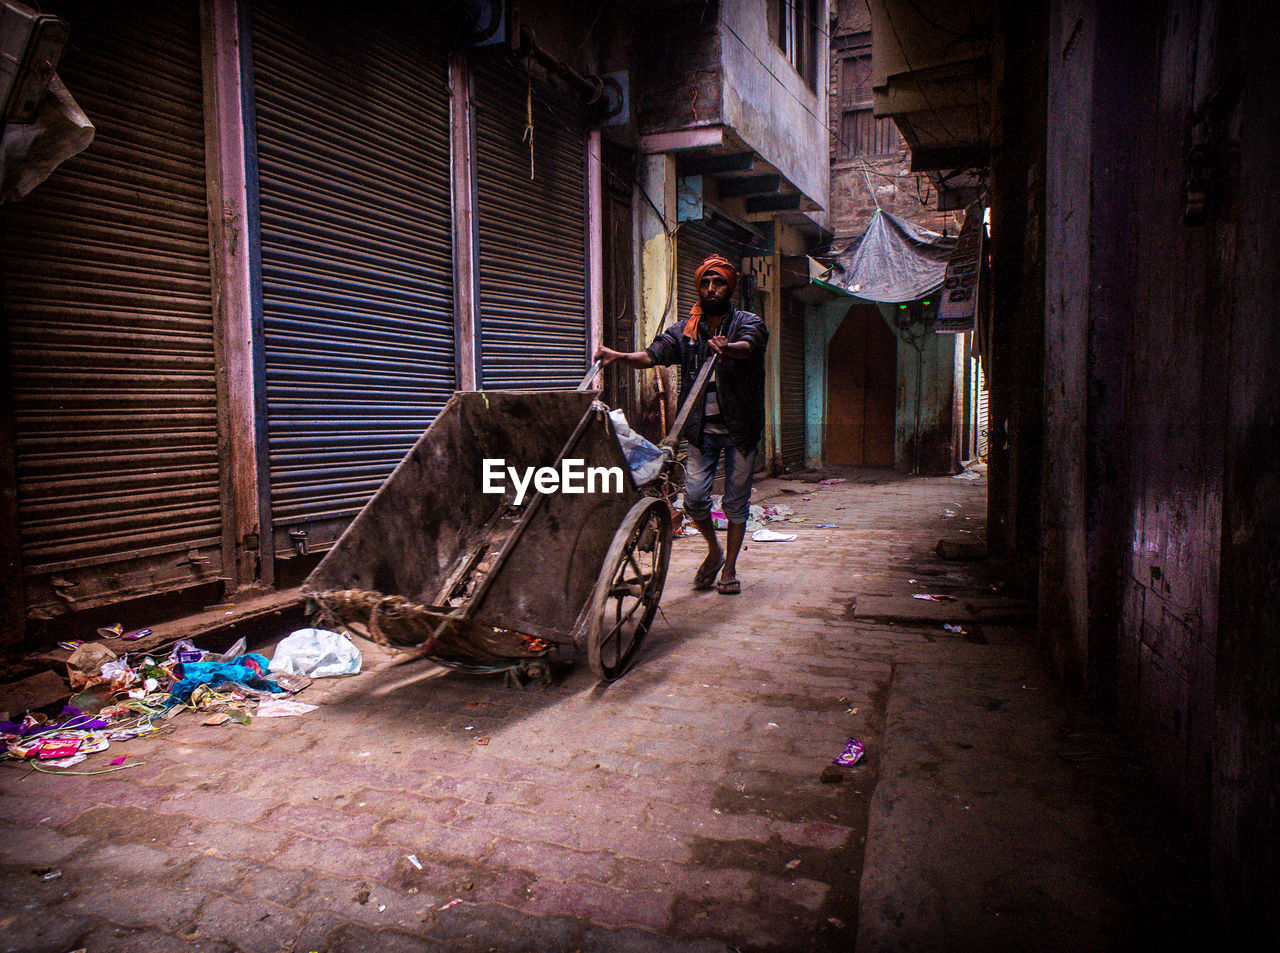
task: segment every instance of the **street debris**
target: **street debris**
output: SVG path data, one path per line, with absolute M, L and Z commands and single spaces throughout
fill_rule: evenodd
M 963 626 L 958 624 L 944 623 L 943 628 L 947 632 L 955 634 L 966 634 Z
M 855 765 L 863 756 L 865 749 L 864 745 L 860 742 L 853 738 L 849 738 L 841 754 L 836 757 L 831 764 L 845 767 Z
M 951 595 L 926 593 L 918 593 L 913 595 L 914 599 L 939 603 L 956 601 L 956 597 Z
M 351 675 L 357 674 L 361 670 L 362 658 L 359 649 L 346 637 L 336 632 L 313 628 L 305 628 L 293 632 L 280 642 L 269 665 L 269 672 L 308 676 L 312 678 Z
M 65 665 L 74 695 L 58 716 L 30 711 L 17 721 L 0 721 L 0 760 L 20 763 L 41 772 L 97 775 L 139 767 L 147 762 L 116 753 L 97 770 L 66 771 L 93 755 L 108 750 L 112 745 L 163 731 L 174 717 L 187 710 L 197 714 L 200 726 L 250 725 L 254 716 L 273 717 L 300 716 L 315 710 L 318 706 L 289 699 L 312 684 L 312 676 L 295 672 L 273 672 L 266 656 L 247 652 L 243 637 L 223 653 L 203 650 L 184 638 L 166 655 L 129 653 L 119 655 L 100 643 L 75 642 Z M 347 652 L 334 639 L 350 644 L 344 635 L 329 633 L 330 639 L 311 638 L 306 644 L 325 648 L 314 671 L 332 668 L 359 670 L 360 654 L 353 644 Z M 128 639 L 122 624 L 102 628 L 105 637 Z M 299 654 L 285 647 L 289 659 L 296 660 Z M 145 628 L 134 635 L 151 634 Z
M 273 698 L 267 698 L 259 702 L 256 712 L 257 717 L 284 717 L 300 715 L 315 710 L 318 706 L 290 700 Z
M 831 485 L 844 483 L 848 482 L 846 478 L 830 478 L 819 481 L 820 485 Z
M 786 534 L 766 529 L 761 529 L 752 534 L 752 540 L 756 542 L 786 542 L 795 540 L 798 537 L 794 534 Z
M 784 865 L 785 869 L 790 870 L 794 870 L 799 866 L 801 862 L 799 858 L 796 858 L 789 861 Z
M 418 859 L 415 854 L 410 854 L 405 857 L 417 870 L 423 870 L 423 866 Z
M 440 911 L 444 911 L 449 909 L 463 902 L 461 898 L 455 898 L 445 904 L 439 908 Z

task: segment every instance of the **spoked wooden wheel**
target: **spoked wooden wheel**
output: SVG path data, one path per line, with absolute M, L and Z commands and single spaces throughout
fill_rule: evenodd
M 603 679 L 612 680 L 622 675 L 630 664 L 656 613 L 665 581 L 671 549 L 671 521 L 667 504 L 661 499 L 644 499 L 634 505 L 624 519 L 603 562 L 601 575 L 593 597 L 588 634 L 588 657 L 593 671 Z

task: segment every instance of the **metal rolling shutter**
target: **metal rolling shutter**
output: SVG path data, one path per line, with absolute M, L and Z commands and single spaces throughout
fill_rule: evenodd
M 140 4 L 98 1 L 44 5 L 70 23 L 71 38 L 58 73 L 97 129 L 94 141 L 27 197 L 0 213 L 0 236 L 13 407 L 22 558 L 29 579 L 28 606 L 40 616 L 52 606 L 80 608 L 214 579 L 222 561 L 216 390 L 210 288 L 200 49 L 197 3 Z
M 677 252 L 677 286 L 678 318 L 687 319 L 698 295 L 694 282 L 694 275 L 697 268 L 706 258 L 713 254 L 723 255 L 741 271 L 741 262 L 746 248 L 742 241 L 734 237 L 735 229 L 716 221 L 697 220 L 681 224 L 676 234 Z M 740 296 L 735 294 L 734 306 L 739 307 Z M 739 283 L 739 293 L 743 286 Z
M 585 233 L 585 129 L 582 110 L 573 97 L 535 78 L 533 82 L 533 179 L 530 175 L 530 149 L 525 137 L 529 86 L 527 75 L 499 53 L 481 51 L 475 55 L 476 152 L 482 376 L 482 387 L 496 389 L 559 388 L 577 386 L 586 370 Z
M 780 351 L 780 437 L 782 462 L 789 469 L 803 469 L 806 439 L 805 390 L 805 325 L 803 305 L 784 294 L 782 301 L 782 313 Z
M 324 545 L 338 536 L 442 408 L 455 386 L 446 52 L 419 11 L 327 3 L 303 8 L 267 2 L 253 4 L 253 59 L 258 161 L 271 510 L 277 551 L 288 551 L 288 528 L 305 525 L 311 545 Z

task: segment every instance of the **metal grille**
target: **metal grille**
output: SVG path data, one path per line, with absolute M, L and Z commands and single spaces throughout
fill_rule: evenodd
M 412 12 L 379 6 L 373 11 L 330 2 L 302 10 L 286 4 L 254 3 L 253 55 L 261 226 L 262 283 L 272 521 L 282 550 L 281 527 L 312 522 L 311 543 L 330 542 L 373 494 L 447 401 L 455 385 L 448 124 L 447 60 L 444 49 Z
M 977 391 L 977 400 L 975 452 L 978 458 L 984 461 L 988 459 L 989 453 L 989 393 L 981 361 L 974 360 L 974 365 L 977 371 L 975 375 L 975 384 Z
M 677 297 L 678 307 L 677 320 L 687 320 L 691 309 L 699 296 L 694 281 L 694 275 L 697 268 L 712 253 L 724 256 L 741 271 L 741 263 L 746 246 L 734 235 L 735 229 L 718 221 L 706 221 L 698 220 L 681 224 L 676 234 L 677 252 Z M 739 307 L 739 295 L 735 295 L 734 307 Z M 738 291 L 742 292 L 743 286 L 740 281 Z
M 805 387 L 805 325 L 803 305 L 784 295 L 782 302 L 782 313 L 780 349 L 780 437 L 782 462 L 789 469 L 803 469 L 806 442 Z
M 26 198 L 0 213 L 0 239 L 13 400 L 22 557 L 29 574 L 209 547 L 207 568 L 220 562 L 221 525 L 198 16 L 195 2 L 150 5 L 99 1 L 44 5 L 71 24 L 72 39 L 58 72 L 96 128 L 95 140 Z M 194 574 L 194 564 L 163 581 L 162 588 L 181 586 Z M 132 585 L 118 578 L 105 588 L 126 593 Z M 157 579 L 150 577 L 136 587 L 155 589 Z
M 582 109 L 570 96 L 533 79 L 532 179 L 530 145 L 525 139 L 529 78 L 498 52 L 477 52 L 475 64 L 477 204 L 478 210 L 482 387 L 493 389 L 559 388 L 576 386 L 586 369 L 585 234 L 585 136 Z

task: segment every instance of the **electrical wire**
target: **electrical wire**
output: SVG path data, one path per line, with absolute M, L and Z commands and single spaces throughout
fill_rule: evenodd
M 937 107 L 933 105 L 924 89 L 924 84 L 916 77 L 917 90 L 927 106 L 933 113 L 942 129 L 951 140 L 957 142 L 961 139 L 949 128 Z M 890 4 L 884 3 L 883 8 L 886 20 L 897 42 L 905 64 L 909 72 L 913 74 L 917 72 L 907 57 L 906 46 L 893 21 L 892 15 L 889 8 Z M 864 4 L 870 16 L 875 17 L 870 7 L 870 0 L 864 0 Z
M 669 225 L 664 214 L 652 199 L 642 185 L 636 184 L 636 188 L 653 211 L 661 226 L 667 246 L 670 267 L 666 282 L 667 290 L 667 299 L 659 313 L 665 323 L 667 314 L 677 297 L 675 288 L 678 271 L 675 259 L 676 252 L 675 239 L 680 223 L 673 227 Z M 565 119 L 554 107 L 548 106 L 548 111 L 571 136 L 580 136 L 583 130 L 574 130 Z M 619 185 L 626 189 L 632 186 L 605 163 L 600 160 L 600 168 Z M 519 68 L 516 60 L 504 49 L 503 56 L 513 68 Z M 530 86 L 529 115 L 529 123 L 532 124 L 532 90 Z
M 901 179 L 913 179 L 915 175 L 886 173 L 873 168 L 859 155 L 853 152 L 853 146 L 825 121 L 819 117 L 797 96 L 789 88 L 759 56 L 751 46 L 721 17 L 719 22 L 735 37 L 742 46 L 787 94 L 791 96 L 814 121 L 820 125 L 827 134 L 851 151 L 849 157 L 862 166 L 864 172 L 892 180 Z

